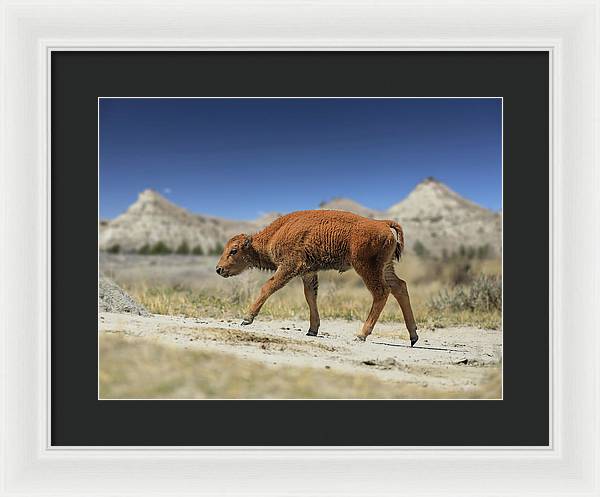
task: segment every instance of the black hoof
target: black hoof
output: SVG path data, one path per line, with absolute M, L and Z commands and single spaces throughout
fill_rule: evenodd
M 366 337 L 360 335 L 356 335 L 353 341 L 364 342 L 366 341 Z
M 411 347 L 413 347 L 418 340 L 419 338 L 418 336 L 414 338 L 412 338 L 410 339 L 411 343 Z
M 318 332 L 318 331 L 307 330 L 309 331 L 306 334 L 306 336 L 317 336 Z
M 243 326 L 251 324 L 254 321 L 252 320 L 245 319 L 241 322 L 241 326 L 242 324 Z

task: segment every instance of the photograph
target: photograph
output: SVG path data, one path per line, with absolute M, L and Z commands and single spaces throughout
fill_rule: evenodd
M 503 99 L 499 97 L 98 97 L 98 400 L 503 400 L 503 220 Z

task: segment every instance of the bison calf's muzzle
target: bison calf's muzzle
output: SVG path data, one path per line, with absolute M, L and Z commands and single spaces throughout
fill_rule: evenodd
M 216 268 L 216 273 L 225 278 L 226 278 L 229 276 L 222 267 L 218 266 Z

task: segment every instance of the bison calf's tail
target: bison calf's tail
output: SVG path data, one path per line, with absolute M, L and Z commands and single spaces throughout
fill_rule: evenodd
M 389 225 L 390 229 L 394 235 L 396 240 L 396 246 L 395 250 L 394 257 L 397 261 L 399 261 L 404 250 L 404 238 L 403 231 L 401 225 L 394 221 L 387 221 L 388 225 Z

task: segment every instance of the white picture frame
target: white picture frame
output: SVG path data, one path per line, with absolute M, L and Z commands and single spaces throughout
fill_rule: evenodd
M 573 1 L 566 0 L 505 2 L 462 0 L 410 2 L 292 2 L 202 2 L 187 0 L 161 4 L 136 1 L 12 1 L 1 2 L 1 66 L 0 271 L 1 366 L 0 389 L 0 495 L 172 495 L 191 494 L 224 495 L 461 495 L 600 495 L 600 321 L 597 309 L 600 298 L 600 181 L 599 148 L 600 98 L 600 5 L 597 0 Z M 51 447 L 49 441 L 49 368 L 50 295 L 49 58 L 53 50 L 542 50 L 550 53 L 550 275 L 551 446 L 547 447 L 264 447 L 260 448 L 224 447 Z M 522 334 L 528 330 L 505 330 Z

